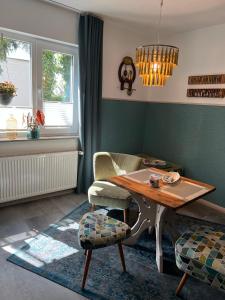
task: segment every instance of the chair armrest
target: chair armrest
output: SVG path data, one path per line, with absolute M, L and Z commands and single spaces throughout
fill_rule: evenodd
M 117 175 L 116 171 L 114 167 L 112 158 L 109 152 L 98 152 L 94 154 L 93 159 L 94 181 L 95 180 L 106 180 L 111 177 Z

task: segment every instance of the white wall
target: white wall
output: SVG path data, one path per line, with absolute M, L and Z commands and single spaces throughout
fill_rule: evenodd
M 75 12 L 64 9 L 39 0 L 0 0 L 0 27 L 3 27 L 19 31 L 41 36 L 50 38 L 71 43 L 78 43 L 78 36 L 77 32 L 79 16 Z
M 104 41 L 103 64 L 103 98 L 140 101 L 163 102 L 211 105 L 225 105 L 225 99 L 213 98 L 192 98 L 186 97 L 187 88 L 225 88 L 225 84 L 221 85 L 188 85 L 188 76 L 193 75 L 216 74 L 225 73 L 225 24 L 205 28 L 161 38 L 161 42 L 174 45 L 180 47 L 179 64 L 174 70 L 173 76 L 167 80 L 166 86 L 162 88 L 158 87 L 143 87 L 137 73 L 137 77 L 133 87 L 137 89 L 132 96 L 127 96 L 126 91 L 120 91 L 120 84 L 118 78 L 118 67 L 123 57 L 127 55 L 135 58 L 135 48 L 141 44 L 154 42 L 154 36 L 150 33 L 146 32 L 145 34 L 134 31 L 110 20 L 106 19 L 104 26 Z
M 104 24 L 103 52 L 103 98 L 118 99 L 129 100 L 146 101 L 148 98 L 148 94 L 146 93 L 146 89 L 142 87 L 140 79 L 138 77 L 138 73 L 134 83 L 133 88 L 137 90 L 133 92 L 132 96 L 128 96 L 126 90 L 122 91 L 120 89 L 120 83 L 118 77 L 118 69 L 121 62 L 124 56 L 131 56 L 135 62 L 135 51 L 136 47 L 143 43 L 143 41 L 147 38 L 142 36 L 141 32 L 136 32 L 131 29 L 124 26 L 125 25 L 120 24 L 108 19 L 104 19 Z M 149 36 L 150 39 L 150 33 Z
M 180 48 L 179 65 L 174 70 L 174 74 L 167 82 L 166 86 L 163 88 L 148 88 L 148 101 L 165 102 L 177 102 L 193 104 L 221 105 L 225 105 L 225 99 L 213 98 L 190 98 L 186 97 L 187 88 L 217 88 L 221 87 L 225 88 L 225 84 L 221 85 L 188 85 L 188 76 L 192 75 L 217 74 L 225 73 L 225 24 L 222 25 L 210 27 L 172 36 L 165 42 L 172 44 Z

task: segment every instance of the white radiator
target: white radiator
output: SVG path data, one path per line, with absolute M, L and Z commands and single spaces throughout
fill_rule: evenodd
M 64 190 L 76 187 L 77 183 L 78 151 L 71 151 L 69 152 L 64 152 L 32 155 L 8 157 L 0 158 L 0 202 L 4 202 L 53 192 Z

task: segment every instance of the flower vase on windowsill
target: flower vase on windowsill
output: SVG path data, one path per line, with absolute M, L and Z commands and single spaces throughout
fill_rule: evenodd
M 26 123 L 27 127 L 27 138 L 30 139 L 39 139 L 40 137 L 40 126 L 44 126 L 45 122 L 45 117 L 43 113 L 39 109 L 33 117 L 30 113 L 27 116 L 23 116 L 23 123 Z
M 40 128 L 38 127 L 34 127 L 32 128 L 28 128 L 27 134 L 27 138 L 30 139 L 39 139 L 40 137 Z

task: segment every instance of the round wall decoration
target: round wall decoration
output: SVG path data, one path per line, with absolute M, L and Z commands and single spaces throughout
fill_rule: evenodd
M 124 57 L 119 67 L 118 74 L 119 80 L 121 84 L 120 87 L 121 90 L 127 90 L 127 95 L 131 96 L 134 89 L 132 89 L 133 82 L 135 81 L 136 75 L 136 69 L 132 58 L 128 56 L 127 56 L 125 57 Z

